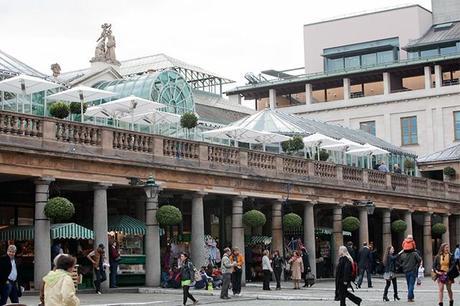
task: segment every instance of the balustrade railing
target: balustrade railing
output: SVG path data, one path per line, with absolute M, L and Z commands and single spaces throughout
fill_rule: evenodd
M 343 171 L 342 173 L 343 181 L 348 183 L 357 184 L 362 184 L 363 182 L 363 169 L 347 166 L 343 166 Z
M 57 121 L 56 124 L 56 141 L 68 142 L 78 144 L 85 144 L 95 146 L 99 146 L 101 143 L 101 136 L 102 130 L 100 127 L 72 122 L 64 121 Z
M 123 150 L 127 150 L 137 152 L 153 152 L 153 136 L 144 134 L 131 132 L 121 131 L 113 131 L 113 148 Z
M 14 135 L 18 136 L 41 137 L 43 128 L 42 125 L 42 120 L 36 117 L 29 116 L 20 114 L 8 113 L 0 113 L 0 133 Z
M 412 177 L 411 179 L 411 183 L 410 185 L 412 193 L 420 195 L 426 194 L 426 193 L 428 189 L 428 181 L 426 178 L 416 177 Z
M 208 145 L 208 161 L 216 163 L 228 164 L 235 165 L 239 165 L 240 163 L 240 157 L 239 150 L 234 148 L 229 148 L 216 146 Z
M 408 189 L 408 176 L 400 174 L 391 174 L 391 185 L 394 191 L 407 191 Z
M 264 153 L 258 152 L 248 152 L 248 166 L 250 167 L 263 169 L 272 170 L 276 169 L 276 167 L 275 156 Z
M 369 185 L 376 187 L 386 187 L 386 173 L 384 172 L 373 170 L 368 170 L 368 181 Z
M 333 178 L 333 179 L 337 178 L 337 165 L 324 162 L 314 161 L 314 175 L 318 177 L 325 178 Z
M 309 161 L 304 159 L 299 159 L 293 158 L 283 157 L 283 172 L 291 174 L 295 174 L 305 176 L 309 175 L 308 170 Z
M 199 159 L 199 143 L 192 142 L 178 139 L 163 139 L 163 155 L 166 156 L 183 159 Z

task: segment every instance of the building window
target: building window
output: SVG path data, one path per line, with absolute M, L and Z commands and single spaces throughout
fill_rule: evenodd
M 360 66 L 360 57 L 358 56 L 355 56 L 351 57 L 346 57 L 345 60 L 345 69 L 359 68 Z
M 455 113 L 454 111 L 454 122 L 455 136 L 455 140 L 460 140 L 460 111 L 456 111 Z
M 344 68 L 344 62 L 343 58 L 338 58 L 336 59 L 327 59 L 327 71 L 331 72 L 332 71 L 342 71 Z
M 372 135 L 376 136 L 376 128 L 375 121 L 369 121 L 365 122 L 360 122 L 360 130 L 362 130 Z
M 413 117 L 407 117 L 401 118 L 401 129 L 402 141 L 402 145 L 409 145 L 416 144 L 418 143 L 417 134 L 417 120 L 416 116 L 411 116 Z

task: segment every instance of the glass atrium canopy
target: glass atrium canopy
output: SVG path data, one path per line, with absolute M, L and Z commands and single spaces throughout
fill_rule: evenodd
M 132 95 L 153 101 L 162 103 L 166 105 L 165 111 L 172 113 L 181 114 L 188 112 L 195 112 L 195 107 L 191 87 L 180 74 L 172 70 L 165 70 L 158 72 L 139 76 L 135 76 L 125 79 L 110 81 L 102 81 L 97 83 L 92 87 L 113 92 L 117 94 L 116 98 L 122 98 Z M 108 102 L 112 99 L 105 99 L 94 104 L 99 104 Z

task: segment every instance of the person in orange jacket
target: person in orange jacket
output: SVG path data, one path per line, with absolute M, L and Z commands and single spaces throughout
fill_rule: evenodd
M 242 254 L 240 254 L 240 252 L 239 248 L 235 247 L 234 246 L 232 254 L 230 257 L 232 263 L 236 263 L 236 265 L 232 273 L 232 288 L 233 294 L 239 296 L 241 293 L 241 284 L 242 274 L 244 263 L 244 258 Z

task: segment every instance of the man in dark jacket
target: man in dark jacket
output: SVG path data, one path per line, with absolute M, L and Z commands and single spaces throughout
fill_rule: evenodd
M 346 247 L 350 255 L 353 259 L 355 262 L 356 260 L 356 254 L 354 248 L 353 243 L 352 241 L 348 241 Z
M 0 292 L 1 296 L 0 301 L 0 306 L 5 305 L 9 297 L 12 303 L 19 303 L 19 297 L 21 294 L 18 287 L 18 269 L 16 263 L 15 257 L 16 251 L 16 246 L 12 245 L 9 245 L 7 251 L 7 255 L 2 256 L 0 259 Z
M 309 284 L 307 280 L 307 274 L 312 271 L 311 270 L 309 259 L 309 255 L 305 247 L 302 247 L 301 250 L 301 254 L 304 270 L 303 275 L 302 275 L 304 279 L 304 286 L 302 287 L 307 287 Z
M 408 302 L 414 302 L 414 288 L 418 273 L 418 269 L 420 265 L 422 260 L 420 256 L 416 250 L 411 250 L 413 251 L 405 252 L 402 251 L 398 254 L 401 254 L 401 265 L 404 273 L 405 273 L 408 290 Z
M 363 242 L 363 247 L 359 250 L 357 259 L 358 263 L 359 273 L 357 283 L 357 287 L 360 288 L 363 281 L 365 271 L 367 275 L 368 287 L 368 288 L 372 288 L 371 272 L 370 269 L 371 268 L 370 263 L 371 255 L 370 250 L 367 244 L 367 242 Z

